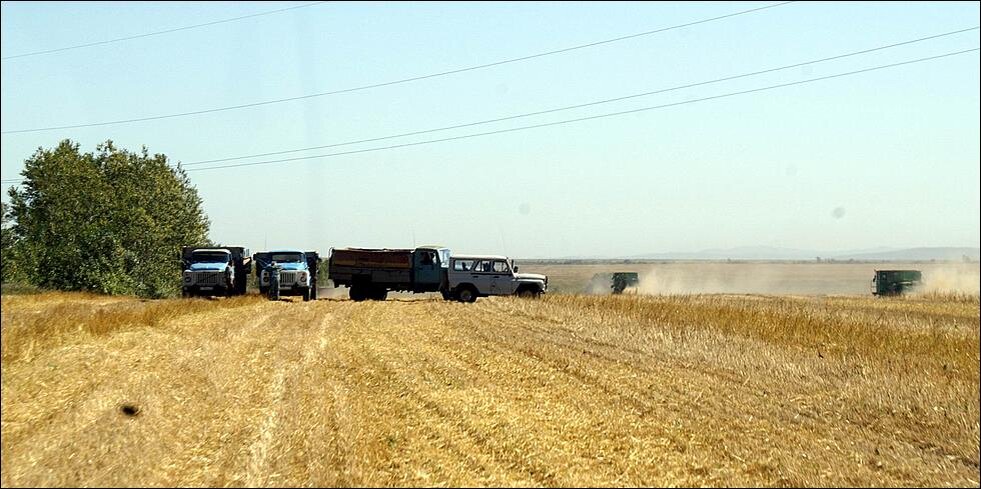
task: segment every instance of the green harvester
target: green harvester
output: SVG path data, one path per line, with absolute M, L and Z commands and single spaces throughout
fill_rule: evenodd
M 617 272 L 612 274 L 612 284 L 611 286 L 613 294 L 620 294 L 628 287 L 638 286 L 639 278 L 637 272 Z
M 872 294 L 879 296 L 894 296 L 903 294 L 921 285 L 922 281 L 922 275 L 920 271 L 916 270 L 876 270 L 875 275 L 871 283 Z

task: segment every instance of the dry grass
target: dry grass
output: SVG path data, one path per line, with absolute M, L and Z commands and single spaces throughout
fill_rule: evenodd
M 2 485 L 357 486 L 446 485 L 572 486 L 673 485 L 825 485 L 979 486 L 979 310 L 976 298 L 939 295 L 890 300 L 863 297 L 681 296 L 550 296 L 540 301 L 484 299 L 473 305 L 430 300 L 353 303 L 345 300 L 271 303 L 256 297 L 211 301 L 141 301 L 74 294 L 2 297 Z M 120 412 L 125 405 L 139 410 L 134 417 Z

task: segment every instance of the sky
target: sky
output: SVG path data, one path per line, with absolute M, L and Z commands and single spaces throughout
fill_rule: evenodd
M 533 55 L 717 17 L 778 2 L 329 2 L 2 2 L 1 177 L 15 180 L 32 152 L 70 138 L 88 152 L 107 139 L 134 152 L 142 146 L 182 164 L 203 199 L 213 241 L 252 248 L 407 247 L 438 243 L 460 253 L 491 253 L 523 258 L 586 256 L 609 257 L 754 246 L 837 251 L 928 246 L 979 247 L 979 56 L 977 51 L 875 71 L 708 100 L 701 99 L 977 48 L 978 30 L 816 64 L 575 109 L 431 133 L 272 156 L 196 165 L 189 163 L 355 141 L 488 120 L 682 86 L 824 58 L 978 26 L 978 2 L 801 2 L 521 61 L 379 87 L 218 112 L 138 122 L 35 132 L 13 131 L 184 113 L 373 85 Z M 396 148 L 269 164 L 205 170 L 213 166 L 371 149 L 581 118 L 654 106 L 667 107 L 577 122 Z M 226 22 L 213 22 L 296 6 L 300 8 Z M 91 43 L 96 45 L 28 56 L 18 55 Z M 204 26 L 151 35 L 145 34 L 210 23 Z

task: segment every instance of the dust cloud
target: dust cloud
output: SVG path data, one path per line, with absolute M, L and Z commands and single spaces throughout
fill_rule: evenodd
M 631 271 L 639 273 L 639 284 L 634 293 L 652 295 L 705 294 L 829 295 L 872 295 L 871 282 L 876 270 L 887 269 L 911 269 L 923 271 L 923 293 L 942 293 L 979 294 L 979 263 L 912 263 L 906 262 L 844 263 L 714 262 L 674 262 L 672 263 L 620 264 L 584 266 L 580 272 L 583 281 L 574 286 L 575 266 L 555 267 L 547 271 L 555 275 L 554 283 L 564 292 L 571 290 L 587 294 L 611 294 L 611 271 Z M 625 293 L 633 292 L 628 288 Z
M 761 265 L 750 268 L 742 267 L 738 270 L 722 265 L 705 265 L 697 268 L 686 269 L 654 267 L 640 274 L 636 293 L 655 295 L 700 294 L 724 293 L 729 294 L 752 293 L 765 294 L 783 294 L 796 288 L 793 283 L 797 274 L 771 266 Z
M 981 276 L 974 270 L 964 267 L 942 267 L 924 271 L 922 277 L 923 284 L 917 292 L 924 293 L 951 293 L 977 295 L 981 292 Z

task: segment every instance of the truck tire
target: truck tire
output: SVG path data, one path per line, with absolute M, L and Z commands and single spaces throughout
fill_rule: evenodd
M 279 301 L 281 296 L 280 295 L 280 291 L 278 287 L 270 287 L 269 290 L 268 296 L 270 301 Z
M 302 297 L 304 302 L 308 302 L 310 300 L 311 296 L 311 289 L 308 287 L 302 290 Z
M 363 288 L 359 286 L 353 285 L 350 288 L 349 293 L 350 299 L 354 301 L 361 301 L 366 300 L 367 296 Z
M 457 298 L 462 302 L 467 303 L 474 303 L 477 299 L 477 291 L 471 286 L 464 286 L 459 288 L 456 294 Z
M 190 298 L 191 296 L 190 292 L 185 289 L 186 290 L 182 290 L 181 295 L 182 298 Z
M 371 295 L 371 300 L 376 300 L 383 301 L 387 299 L 388 289 L 375 289 Z
M 447 290 L 442 290 L 441 293 L 443 299 L 446 300 L 455 300 L 455 298 L 452 292 Z

